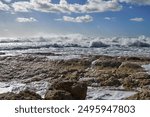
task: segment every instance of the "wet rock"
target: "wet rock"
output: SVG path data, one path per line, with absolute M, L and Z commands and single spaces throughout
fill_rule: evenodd
M 137 80 L 135 80 L 131 78 L 128 77 L 124 79 L 122 83 L 123 83 L 123 87 L 126 89 L 130 90 L 134 87 L 138 87 L 139 85 L 139 81 Z
M 140 64 L 133 62 L 123 62 L 116 71 L 117 74 L 122 74 L 129 75 L 134 74 L 138 72 L 143 72 L 143 69 Z
M 83 77 L 85 78 L 80 78 L 79 81 L 84 82 L 89 85 L 94 84 L 92 83 L 97 83 L 98 79 L 97 79 L 93 77 Z
M 129 61 L 141 61 L 143 59 L 139 57 L 127 57 L 126 60 Z
M 33 92 L 26 90 L 24 91 L 22 91 L 18 94 L 12 93 L 8 93 L 0 94 L 0 99 L 3 100 L 41 100 L 42 99 L 41 96 Z
M 0 52 L 0 55 L 5 55 L 5 53 L 4 52 Z
M 129 97 L 125 99 L 132 100 L 150 100 L 150 90 L 143 90 L 143 91 L 136 94 L 130 97 Z
M 66 91 L 70 93 L 72 95 L 73 99 L 80 100 L 82 100 L 86 98 L 87 88 L 87 84 L 83 82 L 80 82 L 68 80 L 63 80 L 65 81 L 58 81 L 54 83 L 53 84 L 53 89 Z
M 61 54 L 57 54 L 49 52 L 38 52 L 34 53 L 25 53 L 23 54 L 30 55 L 35 55 L 48 56 L 61 56 Z
M 141 69 L 143 68 L 139 65 L 135 63 L 129 62 L 123 62 L 119 67 L 119 69 L 126 69 L 124 68 L 131 69 Z
M 66 80 L 61 80 L 63 81 L 59 80 L 61 81 L 57 81 L 52 84 L 54 89 L 61 90 L 69 91 L 70 93 L 72 85 L 75 83 L 76 83 L 76 81 Z
M 103 82 L 105 83 L 102 83 L 102 86 L 116 86 L 117 87 L 121 85 L 121 83 L 117 78 L 113 77 L 112 77 L 107 80 Z
M 144 80 L 139 80 L 139 86 L 142 87 L 148 85 L 150 85 L 150 79 L 142 79 Z
M 92 62 L 92 64 L 93 68 L 94 66 L 105 67 L 109 67 L 118 68 L 121 64 L 121 62 L 120 61 L 112 60 L 102 60 L 98 59 Z
M 150 79 L 150 75 L 145 72 L 138 72 L 129 76 L 130 77 L 136 79 Z
M 80 82 L 73 84 L 73 86 L 71 88 L 71 93 L 74 99 L 79 100 L 84 100 L 86 98 L 87 90 L 87 85 L 86 84 L 82 82 Z
M 90 43 L 90 47 L 93 48 L 99 48 L 104 47 L 108 47 L 110 46 L 100 41 L 94 41 Z
M 47 100 L 72 100 L 73 98 L 71 94 L 71 93 L 68 92 L 64 90 L 50 90 L 46 93 L 45 98 Z

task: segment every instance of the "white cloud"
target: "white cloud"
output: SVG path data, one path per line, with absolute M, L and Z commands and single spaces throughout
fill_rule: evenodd
M 25 1 L 27 2 L 22 1 L 13 3 L 12 6 L 16 12 L 26 12 L 32 10 L 34 10 L 42 12 L 53 12 L 70 13 L 90 13 L 97 12 L 114 11 L 118 11 L 122 9 L 122 7 L 118 2 L 118 0 L 87 0 L 87 3 L 83 5 L 75 3 L 74 4 L 70 4 L 66 1 L 68 0 L 60 0 L 59 4 L 55 4 L 51 3 L 51 0 L 30 0 L 30 2 Z
M 114 17 L 106 17 L 103 19 L 108 20 L 114 20 L 116 18 Z
M 24 23 L 29 22 L 27 23 L 33 22 L 37 22 L 37 20 L 36 19 L 32 17 L 28 18 L 22 18 L 24 17 L 20 18 L 17 18 L 16 21 L 22 23 Z
M 13 0 L 1 0 L 8 3 L 9 3 Z
M 93 17 L 89 16 L 90 15 L 85 15 L 85 16 L 71 17 L 67 16 L 63 16 L 63 20 L 67 22 L 71 22 L 80 23 L 85 22 L 89 22 L 93 21 Z
M 21 2 L 16 2 L 12 4 L 13 10 L 16 12 L 29 12 L 30 9 L 33 8 L 33 5 L 28 2 L 23 1 Z
M 5 4 L 0 1 L 0 10 L 5 11 L 9 11 L 10 9 L 10 7 L 6 4 Z
M 133 4 L 144 5 L 150 5 L 150 0 L 119 0 L 120 2 L 124 2 Z
M 131 18 L 130 21 L 141 22 L 145 21 L 143 20 L 145 19 L 141 18 L 135 17 L 137 18 Z

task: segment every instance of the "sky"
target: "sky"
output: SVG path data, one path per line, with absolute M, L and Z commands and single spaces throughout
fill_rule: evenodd
M 54 34 L 80 34 L 96 36 L 104 36 L 109 37 L 116 36 L 120 37 L 121 36 L 137 36 L 141 35 L 150 36 L 150 0 L 0 0 L 0 37 L 13 37 L 32 36 L 41 35 L 39 36 Z

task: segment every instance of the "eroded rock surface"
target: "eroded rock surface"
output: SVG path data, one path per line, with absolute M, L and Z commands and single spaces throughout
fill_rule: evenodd
M 134 91 L 139 92 L 146 86 L 150 86 L 150 75 L 145 71 L 141 65 L 150 64 L 150 58 L 138 57 L 121 57 L 99 56 L 84 56 L 80 58 L 76 59 L 64 60 L 50 60 L 43 56 L 33 55 L 29 55 L 7 56 L 0 57 L 0 82 L 8 82 L 17 81 L 28 86 L 32 88 L 30 84 L 34 84 L 34 82 L 48 82 L 52 86 L 46 85 L 48 87 L 44 89 L 46 93 L 45 98 L 46 99 L 85 99 L 88 93 L 87 91 L 87 87 L 100 87 L 98 88 L 107 87 L 113 87 L 117 88 L 122 87 L 126 90 Z M 18 94 L 10 93 L 1 94 L 1 99 L 9 99 L 8 94 L 10 95 L 10 99 L 27 99 L 26 95 L 22 95 L 26 97 L 20 97 L 22 96 L 17 97 Z M 40 99 L 40 97 L 36 96 L 32 99 Z M 144 99 L 143 97 L 138 99 Z M 29 91 L 34 91 L 33 89 Z M 42 89 L 40 90 L 41 94 Z M 37 85 L 40 86 L 42 85 Z

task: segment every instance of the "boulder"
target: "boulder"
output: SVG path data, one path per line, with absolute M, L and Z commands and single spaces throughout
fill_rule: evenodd
M 73 98 L 71 94 L 71 93 L 68 92 L 64 90 L 49 90 L 45 95 L 45 100 L 72 100 Z
M 59 90 L 63 91 L 61 90 L 68 92 L 72 95 L 73 99 L 78 100 L 82 100 L 86 98 L 87 88 L 87 84 L 83 82 L 79 82 L 72 80 L 61 80 L 63 81 L 60 80 L 58 81 L 57 81 L 52 84 L 52 88 L 51 89 L 55 90 Z
M 33 92 L 26 90 L 24 91 L 22 91 L 18 94 L 12 93 L 12 92 L 0 94 L 0 99 L 3 100 L 41 100 L 42 99 L 41 96 Z
M 54 89 L 59 90 L 64 90 L 70 92 L 71 90 L 72 85 L 75 83 L 76 83 L 76 81 L 68 80 L 61 80 L 63 81 L 60 80 L 58 81 L 57 81 L 52 84 Z
M 87 85 L 86 84 L 82 82 L 77 82 L 79 83 L 74 83 L 71 88 L 71 93 L 74 99 L 79 100 L 84 100 L 86 98 L 87 90 Z

